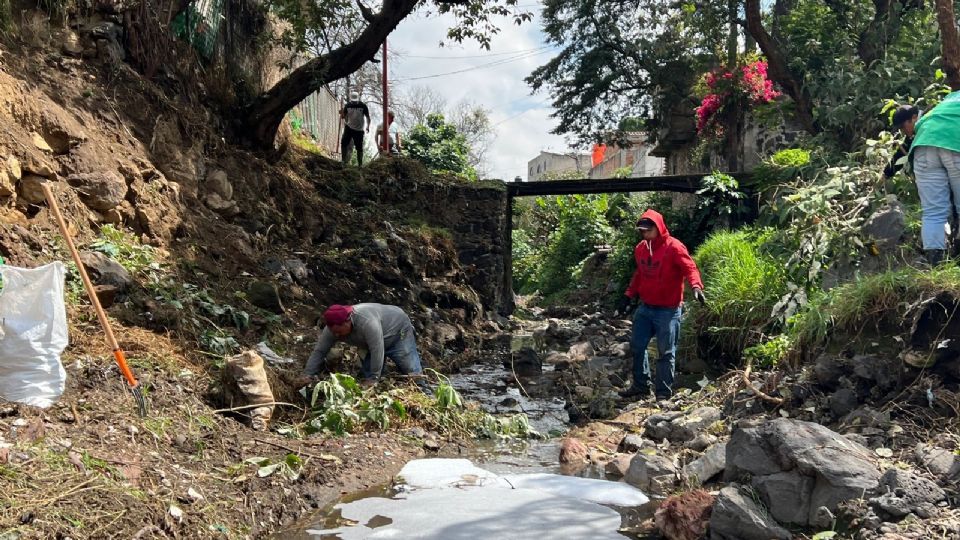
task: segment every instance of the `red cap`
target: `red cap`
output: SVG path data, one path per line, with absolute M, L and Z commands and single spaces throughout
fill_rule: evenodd
M 353 306 L 338 305 L 336 304 L 330 306 L 324 313 L 324 319 L 327 325 L 338 326 L 347 322 L 353 312 Z

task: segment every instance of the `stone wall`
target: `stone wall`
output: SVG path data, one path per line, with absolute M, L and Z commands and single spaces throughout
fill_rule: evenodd
M 503 183 L 496 181 L 487 181 L 471 184 L 420 184 L 413 198 L 414 207 L 408 210 L 423 216 L 430 225 L 448 230 L 452 237 L 469 284 L 479 294 L 485 310 L 507 314 L 513 310 L 513 293 L 511 283 L 510 232 L 508 227 L 509 205 L 507 192 Z

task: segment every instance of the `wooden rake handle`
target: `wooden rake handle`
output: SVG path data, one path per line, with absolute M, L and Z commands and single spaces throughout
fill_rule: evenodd
M 52 211 L 80 275 L 90 301 L 94 308 L 101 326 L 106 336 L 107 342 L 113 353 L 114 357 L 123 376 L 131 387 L 138 387 L 138 382 L 127 364 L 124 354 L 115 337 L 106 315 L 100 303 L 93 285 L 84 267 L 53 193 L 47 181 L 41 184 L 49 206 Z

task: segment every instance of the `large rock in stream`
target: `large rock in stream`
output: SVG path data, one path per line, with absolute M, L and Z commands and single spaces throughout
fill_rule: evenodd
M 725 480 L 730 481 L 749 479 L 773 518 L 782 523 L 791 523 L 803 526 L 816 525 L 818 509 L 825 507 L 833 512 L 841 502 L 862 497 L 868 498 L 877 492 L 881 475 L 872 451 L 819 424 L 784 418 L 780 418 L 759 425 L 742 423 L 735 428 L 726 448 L 726 463 Z
M 658 441 L 664 439 L 674 442 L 681 443 L 693 440 L 702 432 L 721 419 L 722 415 L 720 410 L 714 407 L 701 407 L 688 411 L 671 411 L 652 415 L 644 422 L 645 436 Z
M 754 500 L 745 494 L 745 489 L 736 483 L 721 490 L 714 505 L 710 522 L 710 540 L 789 540 L 793 537 L 788 531 L 781 527 L 764 512 Z

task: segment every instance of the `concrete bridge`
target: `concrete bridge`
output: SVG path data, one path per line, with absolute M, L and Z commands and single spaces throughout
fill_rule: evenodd
M 694 193 L 702 188 L 702 179 L 712 173 L 674 175 L 613 179 L 579 179 L 527 182 L 507 182 L 507 207 L 504 262 L 504 277 L 503 286 L 505 291 L 512 291 L 512 230 L 513 202 L 516 197 L 586 194 L 649 192 L 669 192 Z M 736 173 L 725 173 L 742 183 L 750 179 L 750 173 L 738 172 Z M 508 306 L 504 306 L 507 313 L 513 312 L 512 295 L 508 295 Z

